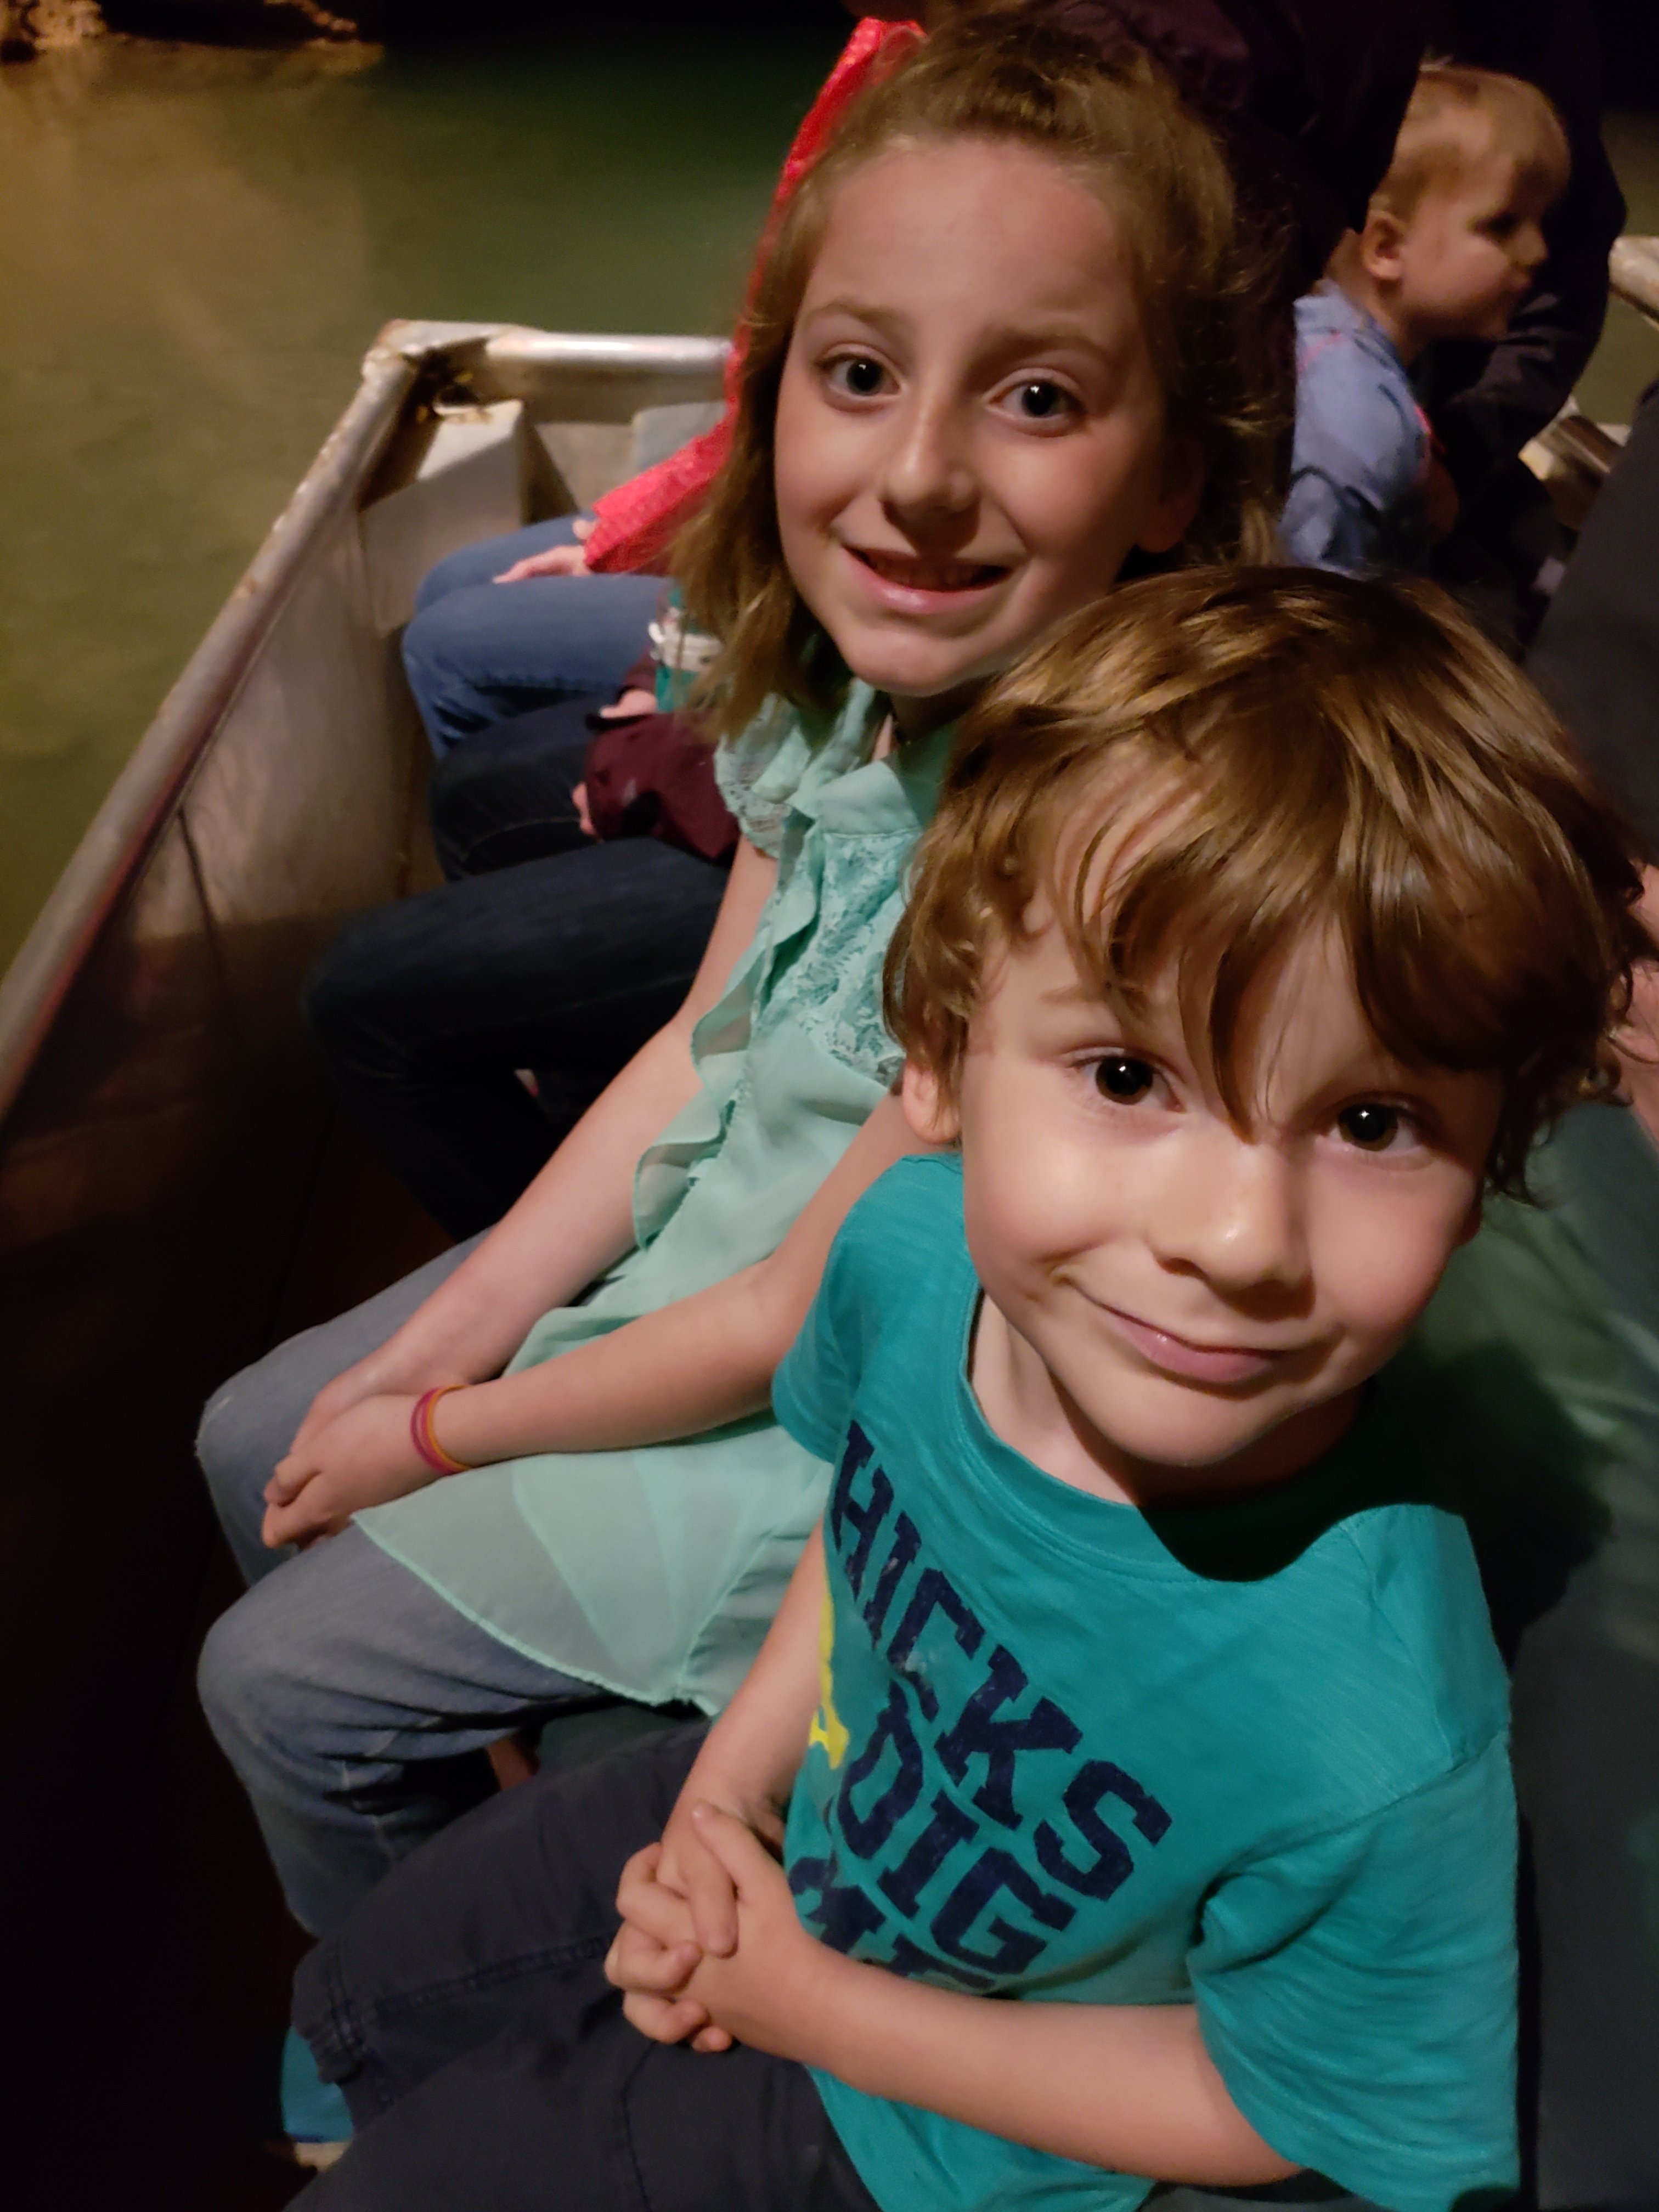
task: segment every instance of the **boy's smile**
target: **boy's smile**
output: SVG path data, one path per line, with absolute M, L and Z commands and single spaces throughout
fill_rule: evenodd
M 1127 1024 L 1079 978 L 1064 932 L 1036 912 L 1036 933 L 997 958 L 973 1023 L 954 1111 L 926 1074 L 907 1071 L 906 1103 L 921 1134 L 961 1137 L 968 1243 L 986 1294 L 975 1344 L 973 1384 L 992 1429 L 1049 1473 L 1106 1496 L 1145 1504 L 1212 1497 L 1287 1478 L 1328 1451 L 1351 1421 L 1361 1386 L 1397 1350 L 1433 1291 L 1450 1252 L 1472 1232 L 1501 1094 L 1495 1078 L 1404 1067 L 1384 1051 L 1364 1020 L 1343 957 L 1316 932 L 1298 941 L 1249 1000 L 1237 1058 L 1249 1127 L 1237 1126 L 1184 1036 L 1170 977 L 1158 979 L 1143 1018 Z
M 1096 194 L 1051 157 L 1019 144 L 965 139 L 895 149 L 853 173 L 837 192 L 793 331 L 777 408 L 775 485 L 781 550 L 799 592 L 856 675 L 893 696 L 902 727 L 945 719 L 963 688 L 1008 665 L 1054 621 L 1107 590 L 1133 544 L 1168 550 L 1188 522 L 1200 487 L 1165 483 L 1163 400 L 1130 267 L 1113 216 Z

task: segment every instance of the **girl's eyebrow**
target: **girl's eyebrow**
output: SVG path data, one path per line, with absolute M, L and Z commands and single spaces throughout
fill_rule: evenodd
M 896 334 L 907 326 L 908 319 L 901 312 L 843 295 L 816 303 L 802 313 L 801 321 L 809 322 L 830 316 L 842 315 L 890 333 Z
M 1115 349 L 1082 321 L 1060 314 L 1048 323 L 1004 326 L 988 332 L 977 350 L 985 355 L 1017 355 L 1061 347 L 1079 348 L 1103 359 L 1115 359 Z M 800 321 L 811 324 L 823 318 L 842 315 L 860 322 L 894 338 L 908 331 L 911 319 L 902 311 L 842 295 L 818 302 L 803 313 Z

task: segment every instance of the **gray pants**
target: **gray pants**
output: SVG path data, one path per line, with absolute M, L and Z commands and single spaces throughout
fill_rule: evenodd
M 263 1489 L 319 1389 L 386 1340 L 465 1254 L 462 1246 L 336 1321 L 297 1336 L 223 1386 L 206 1407 L 198 1449 L 221 1522 L 252 1588 L 211 1629 L 202 1655 L 198 1685 L 210 1725 L 246 1789 L 294 1916 L 313 1934 L 331 1929 L 392 1865 L 491 1787 L 482 1747 L 511 1729 L 595 1692 L 482 1631 L 356 1528 L 298 1554 L 270 1553 L 259 1541 Z

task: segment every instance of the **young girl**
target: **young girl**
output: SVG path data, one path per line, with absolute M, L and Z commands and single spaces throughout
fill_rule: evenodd
M 731 457 L 681 563 L 690 613 L 726 643 L 715 685 L 727 733 L 720 774 L 746 834 L 707 955 L 683 1013 L 632 1061 L 489 1238 L 276 1353 L 220 1393 L 204 1419 L 201 1452 L 223 1518 L 251 1577 L 283 1546 L 343 1530 L 264 1578 L 212 1632 L 202 1665 L 209 1718 L 248 1788 L 297 1918 L 320 1931 L 478 1789 L 473 1752 L 518 1721 L 596 1690 L 717 1711 L 744 1675 L 822 1505 L 828 1470 L 770 1419 L 769 1378 L 811 1302 L 827 1246 L 851 1201 L 913 1142 L 889 1091 L 900 1063 L 881 1021 L 880 972 L 912 844 L 932 812 L 957 711 L 1061 617 L 1106 592 L 1131 554 L 1224 557 L 1267 547 L 1277 413 L 1219 155 L 1156 71 L 1009 15 L 943 30 L 867 94 L 790 207 L 754 306 Z

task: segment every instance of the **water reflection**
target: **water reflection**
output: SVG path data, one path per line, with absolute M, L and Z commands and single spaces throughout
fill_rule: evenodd
M 0 540 L 0 961 L 10 953 L 131 745 L 350 391 L 357 359 L 379 324 L 394 314 L 514 319 L 575 328 L 714 330 L 729 326 L 749 246 L 784 147 L 834 51 L 829 41 L 528 46 L 380 58 L 357 50 L 229 54 L 111 42 L 54 54 L 0 79 L 0 288 L 7 326 L 0 434 L 7 524 Z

